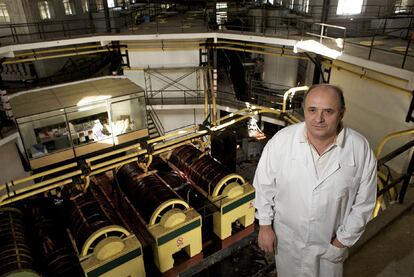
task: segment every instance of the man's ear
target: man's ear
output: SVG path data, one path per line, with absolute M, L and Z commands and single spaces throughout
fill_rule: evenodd
M 345 106 L 341 111 L 340 114 L 341 120 L 342 120 L 345 114 L 346 110 Z

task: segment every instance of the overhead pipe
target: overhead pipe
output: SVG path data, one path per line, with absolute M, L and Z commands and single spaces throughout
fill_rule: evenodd
M 21 184 L 26 182 L 31 181 L 38 178 L 44 177 L 50 174 L 57 173 L 57 172 L 72 168 L 77 166 L 77 163 L 70 163 L 70 164 L 62 166 L 52 169 L 39 173 L 11 182 L 9 182 L 0 186 L 0 191 L 4 190 L 4 189 L 12 187 L 16 185 Z
M 61 181 L 42 188 L 37 189 L 21 194 L 16 194 L 12 196 L 5 195 L 1 197 L 0 198 L 0 206 L 9 205 L 7 204 L 13 203 L 17 201 L 25 199 L 29 197 L 34 196 L 39 194 L 68 184 L 73 183 L 72 179 L 68 179 L 68 180 Z
M 233 41 L 226 41 L 220 40 L 215 44 L 227 44 L 234 45 L 247 46 L 260 48 L 276 50 L 280 50 L 283 52 L 287 50 L 292 52 L 293 54 L 293 48 L 285 48 L 284 46 L 282 47 L 278 47 L 262 44 L 248 43 Z
M 280 56 L 293 58 L 300 59 L 309 60 L 309 58 L 304 56 L 295 55 L 291 55 L 283 53 L 284 52 L 279 53 L 267 52 L 266 51 L 254 50 L 247 49 L 234 47 L 218 46 L 215 48 L 220 49 L 222 49 L 238 51 L 252 53 L 268 55 L 276 56 Z
M 106 153 L 89 158 L 85 160 L 89 167 L 90 165 L 91 167 L 91 163 L 94 161 L 101 159 L 117 154 L 130 150 L 136 149 L 141 150 L 141 147 L 139 143 L 137 144 L 136 144 L 116 150 Z
M 282 112 L 285 113 L 286 111 L 287 100 L 290 95 L 291 95 L 292 99 L 293 98 L 296 92 L 301 91 L 306 91 L 310 88 L 307 86 L 303 86 L 299 87 L 295 87 L 291 88 L 285 92 L 284 96 L 283 97 L 283 101 Z
M 11 60 L 3 62 L 3 64 L 14 64 L 26 62 L 31 61 L 35 61 L 46 60 L 51 59 L 64 57 L 79 56 L 92 54 L 106 52 L 110 52 L 113 50 L 109 49 L 101 49 L 103 50 L 86 51 L 73 53 L 69 53 L 65 54 L 55 55 L 40 57 L 27 58 L 25 59 Z
M 15 54 L 14 57 L 37 56 L 36 55 L 59 52 L 70 51 L 77 51 L 80 49 L 100 48 L 103 48 L 103 46 L 99 45 L 86 45 L 88 46 L 84 46 L 64 48 L 53 49 L 36 51 L 34 50 L 30 52 Z
M 77 170 L 75 171 L 52 178 L 23 188 L 15 190 L 11 190 L 9 189 L 15 185 L 12 181 L 10 186 L 7 185 L 10 183 L 6 184 L 7 193 L 7 196 L 11 196 L 9 195 L 12 194 L 24 193 L 31 190 L 44 186 L 57 182 L 83 174 L 81 170 Z
M 133 158 L 140 155 L 147 153 L 147 152 L 146 148 L 135 153 L 128 154 L 118 158 L 112 159 L 108 161 L 99 163 L 99 164 L 94 165 L 90 166 L 90 169 L 93 170 L 99 169 L 99 168 L 107 166 L 117 162 L 120 162 L 126 160 L 130 158 Z

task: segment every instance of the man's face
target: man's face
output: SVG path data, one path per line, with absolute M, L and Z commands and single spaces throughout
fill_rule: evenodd
M 338 126 L 343 117 L 345 110 L 341 110 L 339 97 L 335 91 L 330 88 L 324 87 L 319 87 L 312 90 L 308 95 L 305 102 L 304 111 L 306 127 L 308 132 L 308 136 L 320 140 L 328 140 L 334 137 L 336 134 Z

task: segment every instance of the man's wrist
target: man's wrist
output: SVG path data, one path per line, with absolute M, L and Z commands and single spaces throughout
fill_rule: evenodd
M 268 224 L 264 225 L 259 225 L 260 229 L 273 229 L 271 224 L 267 225 Z
M 346 246 L 340 242 L 337 238 L 336 238 L 332 240 L 331 244 L 338 248 L 345 248 Z

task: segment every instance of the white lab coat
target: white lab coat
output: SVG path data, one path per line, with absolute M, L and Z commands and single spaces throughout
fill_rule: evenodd
M 337 248 L 330 244 L 332 238 L 336 237 L 343 245 L 351 246 L 358 240 L 371 216 L 376 201 L 376 159 L 366 139 L 354 130 L 345 127 L 345 136 L 343 144 L 332 149 L 333 153 L 324 171 L 317 177 L 310 147 L 303 139 L 305 128 L 305 123 L 300 123 L 285 128 L 278 132 L 268 143 L 264 149 L 257 168 L 253 184 L 256 189 L 255 206 L 257 210 L 256 216 L 262 226 L 273 223 L 278 240 L 276 256 L 276 266 L 279 277 L 292 276 L 342 276 L 342 263 L 347 256 L 348 248 Z

